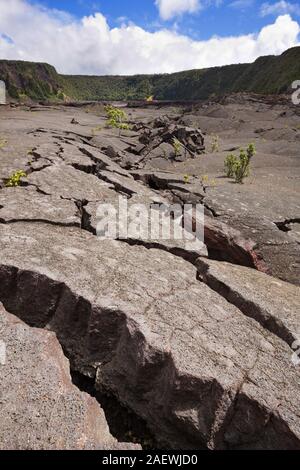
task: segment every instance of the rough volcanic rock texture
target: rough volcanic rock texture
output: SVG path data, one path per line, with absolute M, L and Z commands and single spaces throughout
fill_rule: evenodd
M 70 359 L 73 368 L 95 378 L 96 386 L 110 391 L 147 421 L 155 435 L 174 447 L 203 448 L 300 448 L 299 421 L 297 415 L 299 407 L 299 372 L 291 360 L 292 351 L 287 344 L 231 304 L 216 292 L 197 280 L 197 270 L 189 263 L 168 253 L 113 241 L 100 242 L 94 237 L 76 228 L 52 227 L 50 232 L 45 224 L 26 225 L 18 224 L 1 226 L 0 296 L 7 308 L 29 323 L 48 327 L 56 332 Z M 253 274 L 250 269 L 249 283 Z
M 183 161 L 190 157 L 194 157 L 204 152 L 205 148 L 204 143 L 204 138 L 200 130 L 176 124 L 162 120 L 156 119 L 152 125 L 152 127 L 145 127 L 139 139 L 141 145 L 130 147 L 126 150 L 143 156 L 143 162 L 150 160 L 154 157 L 162 157 L 179 161 Z M 176 149 L 176 142 L 178 146 Z
M 240 309 L 246 315 L 255 319 L 267 329 L 273 332 L 285 341 L 291 346 L 299 337 L 299 333 L 300 321 L 299 316 L 300 294 L 299 288 L 291 284 L 285 283 L 277 279 L 254 270 L 253 271 L 241 266 L 233 265 L 225 262 L 221 263 L 211 260 L 198 258 L 197 263 L 198 273 L 201 279 L 214 290 Z
M 68 361 L 65 357 L 54 333 L 29 327 L 13 315 L 7 313 L 0 303 L 0 338 L 6 348 L 6 358 L 0 366 L 0 450 L 50 450 L 125 449 L 131 447 L 124 444 L 119 444 L 110 434 L 104 413 L 94 398 L 85 393 L 81 392 L 72 384 Z
M 173 151 L 172 143 L 155 141 L 150 157 L 144 152 L 148 145 L 139 142 L 140 131 L 121 134 L 110 129 L 95 130 L 102 118 L 76 110 L 50 110 L 40 107 L 38 117 L 35 112 L 20 110 L 0 123 L 8 134 L 9 147 L 1 150 L 0 175 L 2 182 L 14 171 L 23 168 L 27 174 L 19 188 L 0 189 L 0 298 L 6 309 L 30 325 L 55 332 L 74 371 L 89 378 L 101 392 L 108 392 L 146 421 L 156 439 L 173 448 L 247 449 L 298 449 L 300 445 L 299 396 L 299 369 L 292 360 L 292 343 L 300 330 L 297 312 L 300 289 L 258 271 L 268 270 L 280 277 L 296 283 L 299 246 L 297 242 L 298 202 L 295 182 L 297 177 L 290 172 L 300 146 L 295 141 L 299 131 L 287 129 L 286 139 L 294 139 L 289 146 L 287 140 L 268 143 L 267 155 L 261 152 L 266 143 L 257 140 L 262 158 L 262 175 L 239 186 L 221 177 L 215 185 L 209 183 L 211 176 L 204 178 L 202 173 L 220 171 L 226 154 L 241 145 L 241 131 L 247 144 L 261 125 L 262 116 L 271 116 L 273 128 L 283 111 L 260 103 L 241 109 L 244 103 L 225 106 L 205 105 L 192 114 L 187 110 L 180 120 L 172 114 L 175 128 L 182 127 L 220 132 L 220 152 L 184 158 L 182 162 L 160 156 L 162 152 Z M 120 195 L 125 195 L 128 203 L 179 202 L 203 203 L 207 216 L 205 226 L 206 256 L 214 259 L 196 259 L 200 253 L 191 253 L 167 240 L 156 243 L 145 239 L 121 241 L 101 240 L 95 236 L 97 223 L 97 207 L 101 201 L 116 204 Z M 173 124 L 163 119 L 153 126 L 153 117 L 159 117 L 160 110 L 151 108 L 151 120 L 147 123 L 144 117 L 140 130 L 146 127 L 158 135 Z M 265 185 L 267 163 L 272 185 Z M 22 323 L 22 329 L 42 335 L 43 331 L 30 329 Z M 282 156 L 287 147 L 291 155 L 287 160 Z M 290 165 L 285 180 L 283 165 Z M 280 169 L 273 164 L 280 155 Z M 283 136 L 283 122 L 277 122 Z M 26 366 L 23 374 L 33 373 Z M 207 148 L 212 137 L 206 135 Z M 79 124 L 70 124 L 73 116 Z M 269 134 L 275 139 L 274 128 Z M 237 266 L 220 260 L 250 267 Z M 71 438 L 66 430 L 66 440 Z

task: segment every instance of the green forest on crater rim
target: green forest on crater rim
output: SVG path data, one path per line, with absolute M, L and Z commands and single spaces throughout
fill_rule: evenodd
M 84 100 L 88 101 L 107 100 L 142 100 L 151 95 L 157 100 L 200 100 L 235 92 L 250 92 L 262 94 L 279 94 L 287 92 L 293 81 L 300 80 L 300 47 L 295 47 L 288 50 L 279 56 L 267 56 L 258 58 L 253 64 L 239 64 L 167 74 L 122 76 L 99 76 L 65 75 L 58 74 L 53 66 L 47 64 L 17 61 L 0 60 L 0 79 L 5 81 L 9 96 L 14 99 L 22 100 L 28 98 L 35 100 Z

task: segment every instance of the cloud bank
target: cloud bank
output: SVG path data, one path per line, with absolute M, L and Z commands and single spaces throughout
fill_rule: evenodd
M 156 32 L 149 32 L 135 25 L 129 24 L 114 28 L 110 28 L 105 17 L 100 12 L 77 20 L 64 13 L 35 6 L 24 0 L 0 0 L 0 58 L 47 62 L 55 66 L 60 73 L 73 74 L 112 74 L 163 73 L 243 62 L 251 62 L 261 55 L 279 54 L 288 48 L 299 44 L 300 25 L 288 15 L 279 16 L 274 23 L 264 27 L 260 32 L 236 37 L 216 37 L 203 41 L 197 41 L 171 30 L 160 30 Z

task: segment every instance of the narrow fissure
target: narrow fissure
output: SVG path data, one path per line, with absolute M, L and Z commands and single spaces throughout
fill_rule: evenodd
M 248 300 L 244 298 L 237 292 L 232 289 L 227 285 L 219 280 L 214 276 L 209 274 L 206 270 L 200 270 L 196 262 L 196 266 L 198 270 L 198 274 L 197 279 L 205 284 L 228 302 L 236 307 L 246 316 L 253 319 L 262 326 L 262 327 L 282 340 L 290 347 L 295 340 L 297 340 L 297 335 L 295 335 L 279 320 L 269 314 L 268 312 L 261 308 L 253 301 Z M 198 258 L 199 262 L 200 258 Z

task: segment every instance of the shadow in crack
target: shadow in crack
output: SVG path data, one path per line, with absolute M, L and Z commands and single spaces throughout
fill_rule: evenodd
M 94 380 L 85 376 L 79 372 L 71 371 L 73 384 L 77 386 L 80 390 L 89 394 L 97 400 L 104 412 L 108 423 L 111 434 L 120 442 L 127 442 L 140 444 L 144 450 L 166 450 L 166 448 L 159 444 L 149 430 L 145 421 L 140 418 L 130 410 L 120 404 L 117 399 L 110 394 L 104 391 L 100 391 L 95 388 Z

